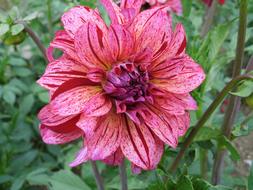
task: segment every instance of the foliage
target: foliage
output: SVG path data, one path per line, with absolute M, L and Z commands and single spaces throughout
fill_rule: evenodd
M 81 141 L 71 145 L 57 146 L 47 145 L 42 142 L 38 130 L 39 123 L 36 116 L 39 110 L 48 100 L 48 93 L 36 84 L 36 80 L 40 77 L 46 66 L 43 56 L 34 43 L 25 32 L 25 26 L 29 25 L 38 35 L 44 45 L 48 45 L 53 36 L 54 31 L 61 28 L 60 17 L 62 12 L 75 5 L 80 4 L 92 7 L 96 6 L 95 0 L 45 0 L 41 1 L 25 0 L 1 0 L 0 7 L 0 105 L 0 189 L 23 190 L 41 189 L 60 190 L 65 189 L 69 190 L 96 189 L 90 162 L 71 170 L 68 165 L 81 145 Z M 240 160 L 240 155 L 231 141 L 220 134 L 220 130 L 224 113 L 218 109 L 198 134 L 194 140 L 176 174 L 173 176 L 168 172 L 168 168 L 179 149 L 174 150 L 167 147 L 158 169 L 150 172 L 144 172 L 137 176 L 132 174 L 129 164 L 127 168 L 129 189 L 141 189 L 154 190 L 158 189 L 197 190 L 206 190 L 253 189 L 253 168 L 248 178 L 240 176 L 235 180 L 232 176 L 235 172 L 234 160 Z M 206 81 L 200 88 L 193 92 L 193 96 L 198 100 L 199 111 L 191 113 L 192 117 L 191 126 L 195 125 L 197 120 L 230 78 L 231 74 L 231 65 L 235 57 L 236 41 L 238 18 L 238 4 L 236 0 L 227 1 L 225 5 L 219 7 L 218 14 L 215 19 L 214 26 L 204 38 L 200 38 L 200 31 L 205 11 L 205 8 L 201 1 L 183 0 L 184 12 L 183 16 L 174 16 L 174 22 L 182 22 L 186 28 L 188 45 L 187 52 L 199 63 L 203 66 L 207 75 Z M 227 168 L 224 175 L 224 179 L 221 186 L 214 186 L 210 184 L 210 173 L 213 162 L 214 153 L 218 145 L 229 151 L 230 158 L 226 159 Z M 99 169 L 102 174 L 107 189 L 120 189 L 120 182 L 117 168 L 99 163 Z M 243 81 L 231 94 L 243 97 L 244 109 L 252 111 L 253 84 L 249 81 Z M 247 111 L 237 118 L 233 132 L 233 139 L 249 134 L 252 129 L 253 119 L 248 119 L 247 123 L 243 122 L 247 116 Z M 208 177 L 205 181 L 201 176 L 200 169 L 200 152 L 203 149 L 208 151 Z M 253 54 L 253 36 L 248 35 L 245 54 L 245 61 Z M 253 20 L 253 0 L 249 1 L 249 21 Z M 253 23 L 249 22 L 247 29 L 248 34 L 252 33 Z M 168 178 L 167 183 L 163 183 L 164 176 Z M 104 18 L 109 22 L 108 16 L 104 14 Z M 104 12 L 103 8 L 99 7 L 100 11 Z

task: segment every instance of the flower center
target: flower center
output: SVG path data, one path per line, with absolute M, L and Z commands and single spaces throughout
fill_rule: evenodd
M 152 102 L 152 98 L 148 92 L 149 82 L 148 84 L 149 79 L 147 71 L 135 66 L 134 63 L 128 62 L 122 62 L 122 63 L 115 65 L 112 70 L 107 73 L 107 80 L 103 87 L 106 93 L 112 97 L 115 101 L 116 107 L 118 113 L 122 113 L 136 106 L 137 103 L 141 102 L 150 101 Z

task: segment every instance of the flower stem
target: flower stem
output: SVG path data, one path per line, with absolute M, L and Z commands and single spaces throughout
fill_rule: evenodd
M 93 171 L 97 186 L 98 190 L 102 190 L 106 189 L 104 187 L 102 178 L 100 174 L 99 175 L 99 171 L 98 169 L 95 161 L 91 161 L 91 163 Z
M 35 43 L 42 53 L 46 61 L 47 63 L 48 61 L 46 51 L 46 49 L 42 43 L 39 38 L 33 31 L 30 27 L 25 24 L 24 25 L 25 28 L 24 29 Z
M 206 11 L 206 14 L 204 20 L 203 26 L 201 31 L 200 36 L 203 37 L 207 34 L 210 29 L 210 28 L 212 25 L 216 11 L 217 7 L 217 0 L 214 1 L 213 0 L 210 8 L 208 7 Z
M 241 75 L 237 77 L 236 77 L 229 82 L 218 95 L 212 103 L 205 112 L 196 125 L 192 130 L 183 143 L 181 148 L 177 156 L 169 169 L 170 172 L 174 172 L 177 168 L 186 150 L 190 145 L 194 138 L 197 134 L 199 130 L 203 127 L 205 123 L 210 117 L 215 110 L 223 100 L 232 88 L 233 89 L 240 81 L 245 80 L 253 80 L 253 76 L 244 74 L 246 75 Z
M 237 41 L 237 45 L 235 63 L 233 67 L 233 71 L 232 78 L 234 78 L 240 75 L 243 63 L 244 53 L 245 40 L 246 34 L 247 18 L 247 14 L 248 0 L 241 0 L 240 3 L 240 13 L 239 24 Z M 241 101 L 240 97 L 232 96 L 230 96 L 229 103 L 227 110 L 224 117 L 224 120 L 222 128 L 222 134 L 228 138 L 229 139 L 230 139 L 231 133 L 236 115 L 240 108 Z M 221 179 L 221 175 L 224 163 L 224 158 L 226 151 L 219 148 L 220 147 L 218 144 L 218 149 L 215 157 L 212 175 L 212 182 L 214 185 L 219 184 Z
M 126 170 L 125 161 L 123 160 L 119 167 L 119 170 L 121 182 L 121 189 L 124 190 L 128 190 L 127 179 L 127 175 Z

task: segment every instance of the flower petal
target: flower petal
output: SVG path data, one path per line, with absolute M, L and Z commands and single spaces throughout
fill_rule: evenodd
M 119 146 L 121 141 L 122 127 L 122 120 L 121 116 L 112 112 L 110 112 L 110 113 L 97 119 L 97 123 L 96 126 L 93 131 L 87 128 L 91 126 L 94 127 L 94 120 L 90 121 L 89 123 L 87 122 L 82 122 L 78 123 L 79 127 L 83 129 L 84 132 L 85 130 L 85 134 L 87 145 L 88 150 L 90 154 L 90 158 L 93 160 L 102 160 L 106 158 L 112 154 L 117 150 Z M 80 126 L 81 123 L 85 124 L 89 124 L 85 126 Z
M 150 169 L 154 169 L 156 167 L 160 160 L 163 152 L 163 144 L 149 129 L 149 128 L 143 125 L 137 125 L 129 119 L 128 120 L 125 116 L 125 126 L 123 131 L 123 135 L 121 143 L 121 149 L 124 155 L 133 163 L 139 167 L 144 169 L 146 170 Z
M 186 55 L 183 55 L 167 61 L 170 64 L 161 64 L 161 67 L 158 66 L 160 70 L 153 71 L 151 75 L 153 79 L 150 81 L 156 86 L 166 91 L 179 94 L 186 93 L 190 92 L 196 88 L 202 83 L 205 78 L 205 75 L 203 70 L 200 65 L 196 64 L 190 57 Z
M 111 165 L 116 166 L 121 164 L 124 158 L 124 156 L 120 148 L 118 148 L 114 153 L 107 157 L 103 160 L 102 161 L 107 164 Z
M 41 86 L 49 90 L 54 91 L 62 84 L 67 81 L 71 79 L 78 78 L 82 78 L 84 79 L 86 75 L 87 69 L 85 66 L 79 63 L 72 60 L 68 59 L 64 56 L 48 64 L 45 72 L 41 78 L 37 81 Z
M 78 49 L 78 55 L 81 60 L 85 60 L 87 61 L 86 65 L 91 68 L 99 68 L 105 70 L 111 65 L 109 65 L 112 61 L 112 59 L 109 53 L 108 49 L 108 45 L 105 39 L 107 32 L 103 32 L 98 26 L 93 23 L 87 23 L 82 25 L 76 33 L 75 38 L 75 48 Z
M 83 163 L 88 161 L 89 159 L 87 148 L 88 147 L 83 147 L 77 154 L 74 161 L 69 164 L 70 167 L 75 167 Z
M 174 148 L 176 148 L 178 141 L 178 127 L 179 127 L 175 121 L 174 120 L 173 116 L 167 113 L 162 110 L 150 105 L 146 105 L 145 107 L 144 105 L 142 111 L 139 111 L 139 114 L 142 116 L 143 120 L 144 126 L 149 128 L 165 143 L 169 145 Z
M 64 28 L 69 35 L 70 37 L 74 38 L 75 34 L 79 28 L 80 27 L 85 23 L 90 22 L 96 23 L 102 30 L 107 27 L 106 26 L 103 20 L 97 11 L 97 10 L 90 9 L 90 8 L 82 6 L 77 6 L 70 9 L 65 13 L 63 15 L 61 18 L 61 20 L 64 26 Z
M 59 95 L 53 100 L 49 103 L 52 109 L 55 113 L 56 114 L 64 116 L 67 116 L 81 113 L 84 109 L 85 107 L 90 106 L 96 102 L 90 100 L 95 100 L 98 98 L 102 98 L 105 96 L 101 94 L 101 90 L 100 87 L 96 86 L 79 86 L 68 91 L 64 92 Z M 100 107 L 101 105 L 96 104 L 96 106 Z
M 110 43 L 110 49 L 115 61 L 124 60 L 125 60 L 129 57 L 133 50 L 133 37 L 131 34 L 124 26 L 120 25 L 111 25 L 109 29 L 108 36 L 108 40 Z
M 55 37 L 52 42 L 51 41 L 49 48 L 47 49 L 52 51 L 48 51 L 48 55 L 47 55 L 50 62 L 55 60 L 54 56 L 53 55 L 53 50 L 54 48 L 62 50 L 63 52 L 73 59 L 77 61 L 79 60 L 78 55 L 77 57 L 76 51 L 74 46 L 74 42 L 73 38 L 72 38 L 68 35 L 66 31 L 62 30 L 60 30 L 55 33 Z
M 136 18 L 133 23 L 133 26 L 134 34 L 136 34 L 135 39 L 136 40 L 135 47 L 136 51 L 141 51 L 147 47 L 152 48 L 152 49 L 154 53 L 158 51 L 161 47 L 164 41 L 170 41 L 172 32 L 171 29 L 171 18 L 169 14 L 162 9 L 160 8 L 156 8 L 155 10 L 151 9 L 143 12 L 139 14 Z M 151 12 L 152 14 L 148 13 Z
M 101 3 L 105 8 L 107 12 L 110 17 L 112 25 L 113 24 L 122 24 L 124 21 L 124 17 L 121 13 L 121 9 L 119 8 L 117 4 L 116 4 L 111 0 L 100 0 Z
M 80 129 L 76 128 L 76 130 L 72 130 L 71 132 L 67 133 L 58 133 L 51 130 L 44 125 L 41 125 L 39 126 L 41 135 L 44 142 L 48 144 L 62 144 L 67 143 L 71 141 L 75 140 L 81 137 L 82 135 L 82 131 Z
M 73 130 L 75 130 L 76 126 L 75 126 L 80 117 L 79 115 L 62 116 L 55 114 L 53 110 L 51 108 L 49 104 L 41 109 L 38 115 L 38 117 L 40 121 L 42 124 L 47 126 L 47 128 L 48 128 L 55 132 L 62 133 L 68 133 L 72 131 Z

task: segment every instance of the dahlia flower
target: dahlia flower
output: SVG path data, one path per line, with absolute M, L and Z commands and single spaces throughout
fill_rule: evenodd
M 170 16 L 166 12 L 166 6 L 158 7 L 140 12 L 142 0 L 123 0 L 119 8 L 112 0 L 101 0 L 111 19 L 110 27 L 106 25 L 98 11 L 82 6 L 73 7 L 63 15 L 61 19 L 64 29 L 56 32 L 55 36 L 48 49 L 48 55 L 49 63 L 44 74 L 38 81 L 40 85 L 48 89 L 50 93 L 50 101 L 38 114 L 41 123 L 39 128 L 43 141 L 49 144 L 63 144 L 81 138 L 83 139 L 83 146 L 70 166 L 74 167 L 89 160 L 100 160 L 108 164 L 117 165 L 121 163 L 122 159 L 127 158 L 132 164 L 133 171 L 138 172 L 142 169 L 147 170 L 154 169 L 159 162 L 163 153 L 165 144 L 175 148 L 179 137 L 185 134 L 190 122 L 189 111 L 197 108 L 196 103 L 189 93 L 200 85 L 205 77 L 203 70 L 194 60 L 185 53 L 186 38 L 183 26 L 179 23 L 172 32 Z M 56 59 L 52 56 L 54 47 L 63 51 L 63 55 Z
M 213 1 L 214 0 L 202 0 L 206 5 L 210 7 Z M 218 2 L 221 6 L 222 5 L 225 3 L 225 0 L 218 0 Z
M 167 6 L 171 11 L 177 13 L 175 14 L 181 15 L 182 13 L 182 7 L 181 0 L 145 0 L 145 2 L 146 2 L 152 7 L 163 5 Z

